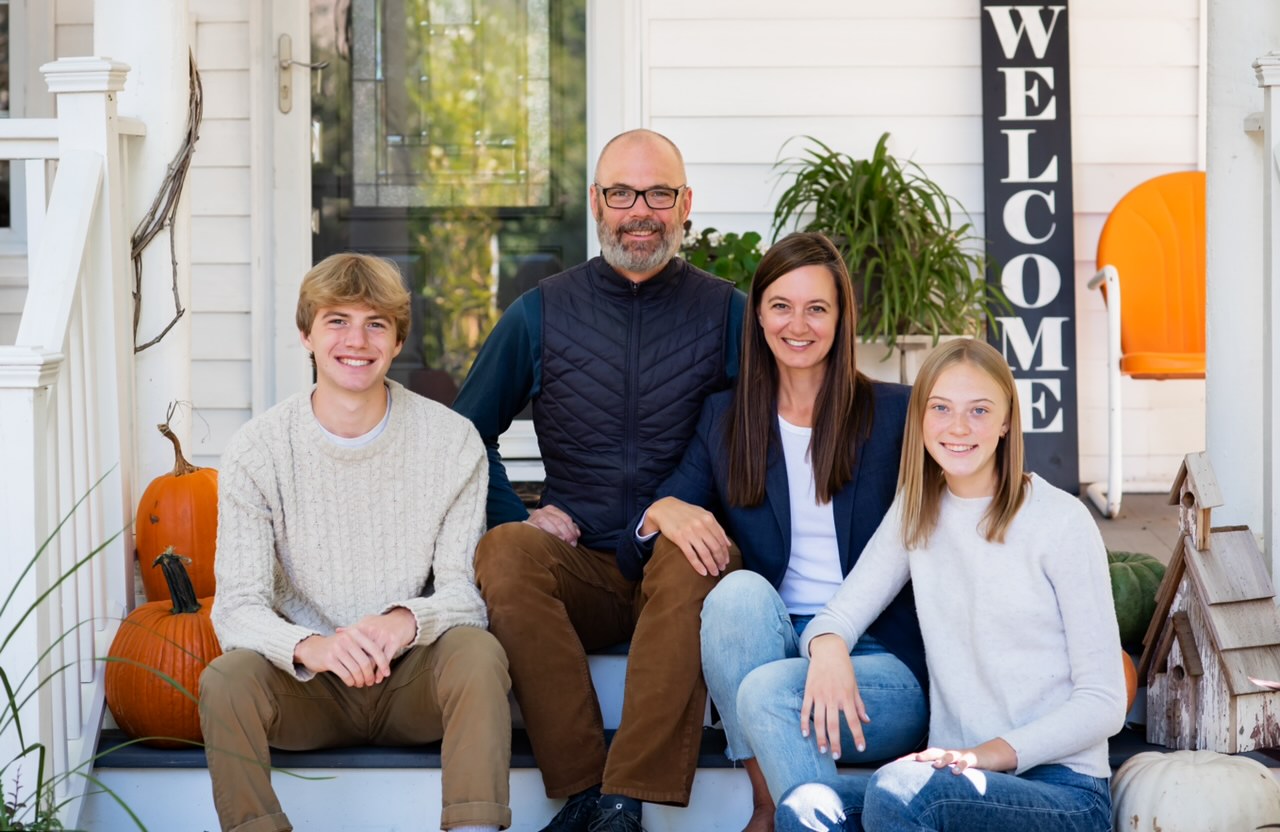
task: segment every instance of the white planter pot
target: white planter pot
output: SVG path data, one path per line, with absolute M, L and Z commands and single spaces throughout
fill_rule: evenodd
M 934 346 L 931 335 L 903 335 L 898 337 L 894 349 L 887 350 L 883 341 L 878 339 L 870 342 L 857 341 L 855 345 L 855 359 L 858 370 L 874 380 L 907 384 L 913 383 L 924 360 Z M 941 335 L 938 344 L 966 336 L 952 335 Z

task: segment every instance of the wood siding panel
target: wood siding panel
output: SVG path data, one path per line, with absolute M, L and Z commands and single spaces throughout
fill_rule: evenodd
M 83 56 L 93 54 L 93 25 L 81 24 L 61 25 L 55 26 L 54 42 L 55 58 Z
M 212 22 L 223 21 L 243 23 L 249 19 L 249 7 L 251 0 L 189 0 L 190 15 L 202 25 Z
M 206 119 L 247 119 L 249 115 L 250 92 L 249 85 L 249 73 L 245 70 L 202 70 L 201 74 L 205 98 L 205 109 L 204 114 Z
M 200 128 L 199 138 L 192 160 L 192 168 L 209 167 L 248 167 L 250 163 L 250 138 L 249 121 L 245 119 L 211 119 L 206 116 Z
M 217 70 L 245 70 L 249 68 L 250 55 L 248 29 L 247 23 L 237 22 L 202 22 L 196 28 L 195 54 L 197 63 L 202 72 Z
M 771 20 L 717 19 L 686 19 L 654 20 L 649 27 L 650 61 L 657 67 L 750 67 L 754 68 L 837 67 L 892 67 L 917 68 L 924 61 L 933 66 L 978 67 L 981 60 L 978 19 L 834 19 L 817 26 L 811 20 L 797 19 L 788 14 Z M 927 56 L 918 48 L 921 43 L 932 44 Z M 698 49 L 688 49 L 690 40 L 699 44 Z
M 981 120 L 979 116 L 957 116 L 943 117 L 930 114 L 914 114 L 869 118 L 854 116 L 815 116 L 778 119 L 762 119 L 747 117 L 655 117 L 649 126 L 677 141 L 687 164 L 711 163 L 726 164 L 771 164 L 778 159 L 798 155 L 808 146 L 802 137 L 811 136 L 842 152 L 858 157 L 869 156 L 882 133 L 890 132 L 889 148 L 894 155 L 924 164 L 982 164 Z
M 192 398 L 194 406 L 202 412 L 208 409 L 247 409 L 251 407 L 251 364 L 245 361 L 215 360 L 199 360 L 192 363 Z
M 666 18 L 722 20 L 745 19 L 764 21 L 777 19 L 780 8 L 785 8 L 788 18 L 819 22 L 824 25 L 834 20 L 849 19 L 861 20 L 886 18 L 933 19 L 944 17 L 963 19 L 977 19 L 977 5 L 953 1 L 940 3 L 936 0 L 897 0 L 893 3 L 851 2 L 847 0 L 794 0 L 784 5 L 772 0 L 698 0 L 695 4 L 684 0 L 644 0 L 652 18 Z
M 91 25 L 93 21 L 94 0 L 54 0 L 54 17 L 55 25 L 81 24 Z M 46 2 L 51 0 L 42 0 Z
M 191 211 L 194 223 L 196 217 L 233 216 L 249 217 L 251 208 L 250 170 L 246 167 L 193 167 L 189 174 L 189 184 L 191 188 Z
M 720 68 L 710 69 L 656 68 L 650 71 L 652 116 L 714 116 L 801 117 L 839 113 L 860 114 L 868 116 L 932 114 L 936 116 L 979 115 L 981 111 L 980 75 L 977 66 L 956 68 L 916 67 L 893 72 L 893 84 L 885 83 L 885 69 L 865 67 L 838 67 L 817 71 L 800 68 Z
M 251 237 L 250 221 L 248 217 L 203 217 L 198 229 L 193 225 L 191 245 L 193 263 L 209 264 L 222 263 L 249 263 L 251 259 L 250 243 Z
M 191 304 L 194 314 L 198 315 L 208 312 L 249 312 L 252 302 L 251 269 L 248 263 L 242 264 L 193 264 L 191 270 L 192 295 Z
M 250 318 L 249 313 L 206 313 L 192 317 L 192 361 L 218 361 L 247 360 L 251 359 Z
M 1105 67 L 1077 61 L 1073 66 L 1073 119 L 1085 116 L 1196 116 L 1198 111 L 1198 71 L 1194 66 L 1148 67 Z
M 250 409 L 217 409 L 211 408 L 198 411 L 194 418 L 195 422 L 189 442 L 184 444 L 184 449 L 188 451 L 189 459 L 195 464 L 203 466 L 218 467 L 220 463 L 220 455 L 231 437 L 251 416 Z

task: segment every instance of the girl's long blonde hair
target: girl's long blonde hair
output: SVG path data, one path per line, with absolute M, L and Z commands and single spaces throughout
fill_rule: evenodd
M 937 524 L 942 496 L 946 486 L 942 469 L 926 450 L 923 429 L 928 400 L 939 377 L 953 365 L 965 363 L 984 371 L 995 381 L 1008 402 L 1009 429 L 997 445 L 996 456 L 997 489 L 980 525 L 980 530 L 989 542 L 1003 542 L 1008 528 L 1026 498 L 1028 478 L 1023 469 L 1025 459 L 1019 402 L 1012 372 L 1001 354 L 985 342 L 972 339 L 959 339 L 939 345 L 925 360 L 914 384 L 908 408 L 898 482 L 902 511 L 902 540 L 907 549 L 926 546 Z

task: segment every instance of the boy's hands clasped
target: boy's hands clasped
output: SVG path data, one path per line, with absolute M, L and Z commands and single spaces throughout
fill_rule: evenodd
M 339 627 L 332 636 L 312 635 L 298 643 L 294 651 L 295 662 L 316 673 L 333 672 L 349 687 L 365 687 L 378 684 L 389 677 L 391 661 L 401 649 L 412 642 L 417 632 L 416 620 L 411 612 L 403 607 L 396 607 L 386 613 L 366 616 L 350 627 Z

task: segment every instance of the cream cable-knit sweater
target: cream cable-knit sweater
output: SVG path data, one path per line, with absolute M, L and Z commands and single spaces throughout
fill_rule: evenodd
M 488 462 L 480 438 L 469 420 L 388 380 L 392 399 L 390 420 L 382 434 L 364 447 L 343 449 L 325 437 L 312 411 L 309 391 L 291 397 L 240 428 L 225 449 L 219 474 L 219 519 L 216 566 L 217 591 L 211 617 L 223 649 L 243 648 L 257 651 L 303 682 L 314 674 L 292 661 L 296 644 L 312 634 L 327 635 L 366 616 L 405 606 L 417 617 L 415 645 L 429 645 L 453 626 L 487 627 L 487 614 L 474 580 L 474 550 L 484 528 Z M 424 597 L 424 588 L 434 572 L 434 593 Z

